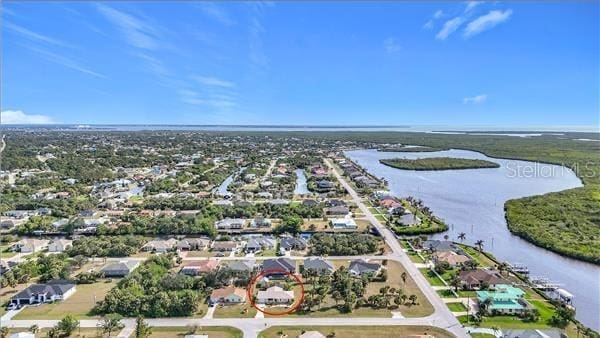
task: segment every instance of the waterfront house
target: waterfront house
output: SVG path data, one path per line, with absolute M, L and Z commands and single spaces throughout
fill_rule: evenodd
M 498 271 L 493 270 L 476 269 L 472 270 L 461 271 L 458 278 L 460 279 L 462 288 L 471 290 L 475 289 L 479 289 L 483 286 L 488 288 L 495 289 L 497 285 L 502 284 L 510 284 L 508 281 L 499 275 Z
M 493 314 L 518 314 L 531 307 L 524 299 L 525 292 L 519 288 L 506 284 L 498 284 L 493 291 L 486 290 L 484 291 L 476 291 L 477 297 L 480 307 L 489 299 L 490 301 L 489 305 L 485 306 L 485 312 Z
M 272 237 L 260 236 L 256 236 L 258 237 L 253 237 L 248 240 L 246 245 L 245 252 L 248 253 L 254 253 L 265 250 L 269 250 L 274 248 L 276 244 L 276 240 Z
M 231 286 L 213 290 L 210 296 L 210 302 L 213 304 L 219 303 L 222 304 L 237 304 L 245 302 L 246 298 L 246 290 L 242 288 L 238 288 Z
M 278 286 L 273 286 L 263 291 L 258 291 L 256 299 L 256 302 L 262 304 L 288 304 L 294 302 L 294 291 L 286 291 Z
M 76 290 L 76 286 L 72 282 L 60 280 L 50 281 L 45 284 L 33 284 L 14 295 L 11 299 L 11 303 L 19 306 L 29 304 L 37 304 L 48 303 L 69 298 Z
M 460 266 L 467 262 L 471 260 L 470 258 L 464 255 L 456 253 L 452 251 L 441 251 L 439 252 L 434 252 L 432 256 L 434 262 L 446 262 L 452 267 Z
M 456 252 L 463 251 L 459 249 L 457 245 L 450 241 L 432 240 L 427 240 L 423 242 L 422 241 L 421 247 L 422 249 L 427 250 L 440 252 L 441 251 L 454 251 Z
M 126 261 L 112 262 L 105 265 L 100 271 L 103 276 L 109 278 L 120 277 L 124 277 L 128 275 L 139 266 L 140 262 L 136 260 L 128 260 Z
M 399 218 L 395 221 L 400 225 L 405 226 L 416 226 L 420 224 L 421 224 L 421 219 L 417 216 L 412 213 L 408 212 L 404 214 L 398 217 Z

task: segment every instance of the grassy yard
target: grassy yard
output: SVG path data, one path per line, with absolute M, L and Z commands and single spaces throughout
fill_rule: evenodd
M 417 253 L 413 252 L 408 252 L 408 255 L 412 262 L 417 263 L 425 263 L 424 261 Z
M 207 250 L 204 250 L 200 251 L 190 251 L 188 252 L 186 257 L 214 257 L 216 252 L 214 252 Z M 228 253 L 224 253 L 227 255 L 228 255 Z
M 297 337 L 305 331 L 318 331 L 324 335 L 329 335 L 337 337 L 358 338 L 366 337 L 381 338 L 404 337 L 411 335 L 417 335 L 428 334 L 440 338 L 448 338 L 453 337 L 453 335 L 441 329 L 433 327 L 417 326 L 345 326 L 341 327 L 331 326 L 273 326 L 259 333 L 259 338 L 280 338 L 282 333 L 287 337 Z
M 212 338 L 242 338 L 243 334 L 239 329 L 233 327 L 221 326 L 207 327 L 199 326 L 194 328 L 192 327 L 153 327 L 152 330 L 151 338 L 163 338 L 182 337 L 188 334 L 205 334 Z
M 496 263 L 484 254 L 480 252 L 476 249 L 472 247 L 464 245 L 460 245 L 461 248 L 479 264 L 480 266 L 485 267 L 492 267 L 496 266 Z
M 419 270 L 425 277 L 432 286 L 444 286 L 447 284 L 444 284 L 442 280 L 432 271 L 428 268 L 420 268 Z
M 272 256 L 276 256 L 276 250 L 274 247 L 273 249 L 265 250 L 262 251 L 254 255 L 260 257 L 266 256 L 270 257 Z
M 455 297 L 451 290 L 438 290 L 436 291 L 439 296 L 443 298 L 448 298 Z M 459 293 L 460 295 L 460 292 Z
M 0 245 L 0 258 L 4 259 L 8 259 L 14 257 L 17 253 L 10 250 L 10 245 Z
M 392 316 L 391 311 L 400 311 L 404 317 L 419 317 L 426 316 L 433 313 L 433 308 L 416 284 L 409 276 L 404 284 L 401 278 L 401 274 L 405 271 L 404 267 L 399 263 L 392 261 L 388 261 L 387 267 L 388 271 L 388 278 L 386 282 L 370 282 L 367 288 L 365 298 L 374 294 L 379 294 L 379 290 L 383 287 L 387 285 L 397 289 L 402 289 L 406 295 L 416 294 L 417 298 L 417 305 L 411 305 L 409 301 L 405 304 L 382 309 L 374 309 L 370 307 L 363 307 L 354 309 L 352 313 L 340 313 L 335 306 L 335 301 L 329 297 L 324 300 L 319 311 L 315 307 L 311 313 L 295 313 L 295 315 L 313 317 L 385 317 L 387 318 Z M 348 266 L 349 262 L 344 260 L 331 260 L 337 270 L 340 266 Z M 311 286 L 305 285 L 305 289 Z
M 453 312 L 459 312 L 466 311 L 467 309 L 465 305 L 463 303 L 459 302 L 454 302 L 456 303 L 446 303 L 447 307 Z
M 471 334 L 470 334 L 472 338 L 495 338 L 495 336 L 490 334 L 482 333 L 473 333 Z
M 257 312 L 255 308 L 248 304 L 242 304 L 238 305 L 217 306 L 215 310 L 213 317 L 216 318 L 254 318 Z
M 75 293 L 67 299 L 63 301 L 59 301 L 51 304 L 45 304 L 38 306 L 27 307 L 13 318 L 25 320 L 30 319 L 62 319 L 66 314 L 71 314 L 80 319 L 85 319 L 91 316 L 89 313 L 94 306 L 95 302 L 102 300 L 110 289 L 116 285 L 116 281 L 106 282 L 93 283 L 95 284 L 84 284 L 76 285 L 77 289 Z

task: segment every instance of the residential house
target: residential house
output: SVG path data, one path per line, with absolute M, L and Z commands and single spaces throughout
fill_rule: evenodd
M 451 251 L 460 252 L 458 246 L 452 242 L 451 241 L 431 240 L 425 240 L 421 245 L 422 249 L 427 250 L 440 252 L 441 251 Z
M 63 252 L 68 249 L 72 247 L 72 240 L 62 239 L 56 239 L 49 243 L 48 246 L 48 251 L 51 252 Z
M 350 273 L 356 276 L 360 276 L 364 275 L 373 276 L 377 275 L 382 268 L 381 264 L 374 262 L 369 262 L 363 259 L 359 259 L 351 262 L 348 269 Z
M 240 272 L 253 272 L 256 266 L 256 261 L 252 260 L 232 260 L 234 261 L 230 261 L 227 265 L 227 268 L 233 271 Z
M 263 262 L 262 269 L 264 271 L 272 271 L 273 273 L 269 275 L 274 276 L 272 275 L 278 276 L 285 275 L 285 272 L 296 273 L 296 263 L 294 260 L 287 258 L 277 258 L 275 259 L 268 259 Z
M 325 206 L 327 207 L 331 207 L 346 206 L 346 204 L 343 200 L 335 199 L 330 199 L 325 202 Z
M 264 192 L 258 192 L 257 195 L 258 198 L 267 199 L 271 199 L 273 198 L 273 194 L 270 192 L 262 191 Z
M 479 289 L 483 286 L 495 289 L 497 285 L 502 284 L 511 284 L 508 281 L 499 275 L 498 271 L 493 270 L 476 269 L 472 270 L 460 271 L 459 278 L 461 282 L 461 286 L 466 289 Z
M 345 206 L 334 206 L 325 209 L 326 214 L 330 216 L 345 216 L 349 214 L 349 208 Z
M 265 236 L 259 236 L 257 237 L 253 237 L 248 240 L 246 245 L 245 252 L 248 253 L 254 253 L 265 250 L 269 250 L 274 248 L 276 244 L 276 240 L 274 238 Z
M 316 186 L 319 191 L 329 191 L 333 189 L 334 187 L 333 183 L 327 180 L 321 180 L 316 183 Z
M 312 199 L 306 199 L 302 201 L 302 205 L 309 207 L 314 207 L 318 205 L 319 203 L 316 201 Z
M 124 260 L 126 261 L 112 262 L 105 265 L 100 271 L 104 277 L 113 278 L 124 277 L 128 275 L 138 267 L 140 263 L 138 260 Z
M 214 251 L 225 252 L 237 251 L 238 247 L 239 247 L 239 243 L 235 241 L 214 241 L 212 246 L 212 250 Z
M 251 226 L 255 228 L 267 227 L 271 227 L 272 223 L 272 222 L 270 219 L 262 217 L 255 217 L 251 222 Z
M 27 238 L 23 239 L 12 245 L 12 250 L 17 252 L 26 253 L 32 253 L 36 252 L 41 251 L 47 248 L 50 241 L 46 240 Z
M 281 253 L 285 254 L 285 252 L 293 250 L 300 250 L 298 251 L 305 250 L 307 247 L 307 241 L 302 238 L 283 235 L 280 238 L 280 245 L 279 245 Z
M 452 251 L 441 251 L 439 252 L 434 252 L 432 256 L 434 262 L 446 262 L 452 267 L 460 266 L 467 262 L 471 260 L 470 258 L 464 255 L 456 253 Z
M 421 224 L 421 219 L 417 216 L 412 213 L 408 212 L 400 216 L 396 221 L 396 223 L 397 223 L 404 226 L 415 226 Z
M 331 220 L 330 219 L 330 224 L 333 229 L 357 229 L 357 225 L 353 218 L 335 218 Z
M 480 307 L 489 299 L 491 303 L 485 306 L 485 310 L 487 313 L 498 314 L 518 314 L 529 308 L 530 306 L 524 299 L 525 292 L 519 288 L 506 284 L 498 284 L 493 291 L 486 290 L 484 291 L 476 291 L 477 297 Z
M 304 271 L 313 270 L 317 272 L 320 275 L 333 273 L 335 269 L 333 263 L 328 260 L 321 258 L 308 258 L 304 260 L 303 267 Z
M 141 250 L 143 251 L 161 253 L 165 253 L 174 249 L 178 242 L 175 238 L 171 238 L 166 240 L 160 239 L 156 239 L 148 242 L 142 246 Z
M 56 280 L 58 281 L 51 281 L 45 284 L 33 284 L 14 295 L 11 299 L 11 304 L 14 304 L 18 307 L 28 304 L 39 304 L 53 302 L 59 300 L 64 300 L 70 297 L 76 290 L 76 285 L 68 281 Z
M 217 267 L 220 261 L 213 259 L 207 259 L 209 260 L 194 261 L 190 261 L 184 262 L 182 269 L 181 268 L 180 273 L 191 276 L 197 276 L 206 273 L 214 271 Z
M 219 303 L 224 304 L 237 304 L 245 302 L 247 293 L 245 289 L 231 286 L 227 287 L 213 290 L 210 296 L 210 302 L 213 304 Z
M 242 229 L 244 227 L 245 221 L 244 219 L 235 218 L 235 219 L 230 218 L 226 218 L 221 220 L 220 220 L 215 223 L 215 227 L 220 230 L 238 229 Z
M 204 250 L 208 248 L 210 244 L 210 239 L 206 238 L 184 238 L 177 243 L 177 249 L 181 251 L 193 251 L 197 250 L 200 251 Z
M 288 304 L 294 302 L 294 291 L 286 291 L 278 286 L 273 286 L 263 291 L 258 291 L 256 299 L 256 302 L 260 304 Z

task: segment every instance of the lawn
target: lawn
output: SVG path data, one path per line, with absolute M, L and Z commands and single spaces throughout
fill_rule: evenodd
M 452 303 L 446 303 L 447 307 L 453 312 L 459 312 L 466 311 L 467 309 L 465 305 L 463 303 L 459 302 L 456 302 Z
M 308 313 L 294 313 L 298 315 L 312 317 L 384 317 L 388 318 L 392 316 L 391 311 L 400 311 L 404 317 L 422 317 L 433 313 L 433 308 L 416 284 L 409 276 L 406 280 L 406 284 L 404 284 L 401 278 L 401 274 L 406 271 L 400 263 L 393 261 L 388 261 L 387 267 L 388 271 L 388 278 L 386 282 L 370 282 L 367 288 L 365 298 L 374 294 L 379 294 L 379 290 L 384 286 L 388 285 L 394 288 L 403 289 L 406 295 L 416 294 L 417 298 L 417 305 L 412 305 L 407 300 L 407 303 L 398 307 L 394 305 L 390 308 L 378 309 L 374 309 L 370 307 L 363 307 L 354 309 L 352 313 L 340 313 L 335 306 L 335 301 L 327 296 L 321 305 L 321 309 L 314 308 L 312 312 Z M 348 261 L 342 260 L 331 260 L 336 269 L 343 265 L 348 266 Z M 305 289 L 311 286 L 305 285 Z
M 37 306 L 29 306 L 15 316 L 14 319 L 20 319 L 24 320 L 31 319 L 62 319 L 66 314 L 71 314 L 80 319 L 85 319 L 91 317 L 89 312 L 94 306 L 96 302 L 102 300 L 110 289 L 116 285 L 116 281 L 106 282 L 102 281 L 94 284 L 80 284 L 76 286 L 77 290 L 74 294 L 64 301 L 60 301 L 50 304 L 44 304 Z
M 274 248 L 272 248 L 274 249 L 264 250 L 256 254 L 255 255 L 255 256 L 260 257 L 269 256 L 267 257 L 276 256 L 276 249 Z
M 206 326 L 199 326 L 195 327 L 153 327 L 150 338 L 163 338 L 182 337 L 188 334 L 205 334 L 212 338 L 242 338 L 243 334 L 239 329 L 233 327 L 223 326 L 216 326 L 212 327 Z
M 440 278 L 432 271 L 428 268 L 420 268 L 419 271 L 425 276 L 429 283 L 433 286 L 446 286 Z
M 448 338 L 453 337 L 453 335 L 441 329 L 435 327 L 417 326 L 326 326 L 273 326 L 259 333 L 258 338 L 279 338 L 283 335 L 281 333 L 287 337 L 297 337 L 305 331 L 318 331 L 324 335 L 331 336 L 349 338 L 359 338 L 366 337 L 381 338 L 404 337 L 411 335 L 421 335 L 426 334 L 434 336 L 437 338 Z
M 255 308 L 248 304 L 242 304 L 238 305 L 217 306 L 214 313 L 213 318 L 254 318 L 257 312 Z
M 476 249 L 470 246 L 464 245 L 460 245 L 461 248 L 479 264 L 480 266 L 485 267 L 494 267 L 497 265 L 494 261 L 487 257 L 487 256 Z
M 477 326 L 485 327 L 489 328 L 495 326 L 500 328 L 523 329 L 544 329 L 551 328 L 553 327 L 541 319 L 536 322 L 526 322 L 522 320 L 517 316 L 501 315 L 497 316 L 483 317 L 482 322 Z M 466 315 L 457 317 L 461 323 L 465 324 L 467 321 Z M 470 325 L 474 325 L 472 319 Z
M 472 333 L 470 334 L 472 338 L 495 338 L 495 336 L 490 334 L 482 333 Z
M 424 261 L 419 255 L 414 252 L 408 252 L 408 255 L 412 262 L 417 263 L 424 263 Z
M 214 257 L 215 253 L 215 252 L 210 251 L 206 250 L 201 250 L 203 251 L 190 251 L 188 252 L 186 257 Z M 225 254 L 228 255 L 228 253 Z
M 8 259 L 14 257 L 17 253 L 10 250 L 10 245 L 1 245 L 0 248 L 0 258 L 4 259 Z

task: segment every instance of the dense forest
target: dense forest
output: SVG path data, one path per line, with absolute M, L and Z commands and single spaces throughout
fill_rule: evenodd
M 467 169 L 490 168 L 498 168 L 500 165 L 496 163 L 484 160 L 474 159 L 455 158 L 443 157 L 435 157 L 431 158 L 411 159 L 398 158 L 379 160 L 380 163 L 398 169 L 423 171 L 440 170 Z

